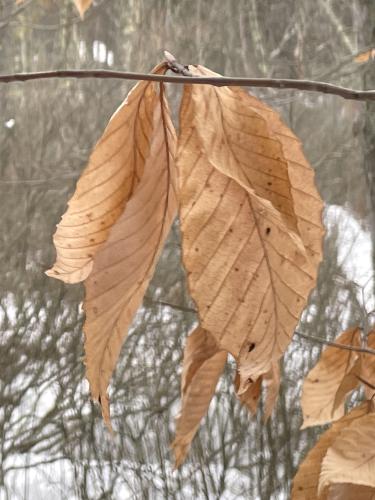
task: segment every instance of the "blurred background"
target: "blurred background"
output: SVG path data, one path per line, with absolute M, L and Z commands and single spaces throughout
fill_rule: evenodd
M 196 322 L 181 265 L 178 223 L 175 224 L 153 280 L 124 347 L 110 389 L 115 436 L 112 440 L 103 425 L 99 410 L 90 400 L 83 364 L 82 311 L 83 286 L 63 284 L 44 275 L 55 259 L 52 236 L 90 153 L 110 117 L 126 95 L 132 83 L 118 80 L 53 80 L 0 84 L 0 500 L 79 499 L 217 499 L 288 500 L 292 478 L 300 462 L 324 429 L 316 428 L 301 431 L 300 395 L 302 379 L 320 356 L 322 345 L 296 335 L 282 363 L 283 382 L 277 406 L 266 426 L 262 422 L 262 404 L 254 417 L 236 400 L 233 388 L 234 366 L 230 362 L 185 464 L 176 472 L 169 446 L 173 438 L 174 418 L 178 411 L 182 352 L 186 336 Z M 375 46 L 375 3 L 371 0 L 195 0 L 95 0 L 82 22 L 71 0 L 26 0 L 17 6 L 15 0 L 0 0 L 0 74 L 70 68 L 111 69 L 147 72 L 161 59 L 166 48 L 183 63 L 199 63 L 228 76 L 316 79 L 359 89 L 375 89 L 375 61 L 355 62 L 355 56 Z M 306 155 L 316 171 L 317 186 L 325 203 L 325 253 L 317 285 L 297 330 L 307 335 L 333 339 L 347 326 L 360 323 L 366 330 L 374 307 L 375 177 L 375 103 L 349 101 L 333 96 L 298 91 L 255 89 L 254 93 L 276 109 L 303 142 Z M 168 87 L 175 116 L 181 89 Z

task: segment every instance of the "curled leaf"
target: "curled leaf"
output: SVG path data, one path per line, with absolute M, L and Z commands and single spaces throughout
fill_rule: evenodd
M 84 325 L 86 362 L 86 375 L 89 381 L 93 398 L 100 401 L 105 422 L 109 425 L 109 410 L 107 394 L 107 388 L 124 340 L 135 313 L 140 305 L 150 280 L 154 272 L 157 261 L 177 211 L 177 203 L 175 191 L 175 167 L 174 162 L 176 138 L 164 95 L 163 84 L 161 84 L 152 119 L 151 147 L 144 164 L 144 170 L 123 213 L 113 226 L 106 241 L 97 251 L 90 276 L 85 282 L 86 298 L 84 305 L 86 320 Z
M 149 153 L 153 130 L 153 118 L 154 110 L 158 105 L 159 99 L 154 83 L 142 81 L 135 85 L 123 103 L 113 115 L 103 135 L 93 150 L 88 164 L 77 183 L 75 192 L 68 204 L 68 209 L 63 216 L 54 236 L 54 243 L 57 254 L 56 264 L 45 274 L 68 283 L 74 283 L 85 280 L 92 270 L 95 255 L 107 239 L 111 228 L 123 212 L 126 205 L 143 175 L 144 166 Z M 153 73 L 164 73 L 167 66 L 163 63 L 154 68 Z

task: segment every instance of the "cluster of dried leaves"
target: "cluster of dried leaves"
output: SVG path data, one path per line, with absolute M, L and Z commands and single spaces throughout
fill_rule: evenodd
M 323 231 L 321 223 L 322 202 L 314 186 L 313 171 L 303 155 L 299 140 L 282 122 L 278 114 L 241 88 L 185 85 L 180 112 L 179 135 L 176 137 L 162 83 L 140 82 L 132 90 L 110 121 L 77 185 L 76 190 L 54 236 L 58 260 L 48 274 L 67 283 L 84 281 L 86 290 L 84 306 L 86 317 L 84 326 L 87 375 L 93 398 L 100 402 L 104 419 L 111 426 L 107 390 L 113 370 L 134 315 L 141 303 L 174 218 L 179 214 L 182 236 L 182 252 L 189 288 L 198 310 L 199 325 L 188 338 L 183 363 L 181 412 L 177 420 L 176 438 L 173 444 L 177 464 L 182 463 L 201 420 L 206 412 L 229 353 L 235 358 L 238 370 L 234 383 L 240 401 L 254 413 L 260 396 L 262 383 L 266 390 L 266 417 L 270 414 L 277 398 L 280 379 L 278 361 L 289 344 L 300 314 L 315 283 L 318 265 L 320 261 Z M 189 67 L 193 75 L 215 75 L 204 67 Z M 161 75 L 168 69 L 167 63 L 161 63 L 152 72 Z
M 375 409 L 373 399 L 375 395 L 375 355 L 367 352 L 358 352 L 329 347 L 323 353 L 317 364 L 310 372 L 304 381 L 302 399 L 304 421 L 303 428 L 334 422 L 330 429 L 324 433 L 316 445 L 308 454 L 298 471 L 293 483 L 292 500 L 375 500 Z M 340 344 L 360 348 L 365 346 L 371 349 L 375 348 L 375 330 L 370 332 L 364 339 L 359 328 L 353 328 L 342 333 L 337 339 Z M 367 400 L 344 416 L 345 401 L 349 393 L 361 385 L 362 385 Z
M 229 353 L 235 358 L 238 369 L 234 382 L 237 397 L 254 414 L 264 385 L 265 391 L 265 419 L 270 416 L 278 395 L 280 380 L 278 361 L 289 343 L 300 314 L 315 283 L 323 232 L 321 221 L 322 202 L 314 187 L 313 172 L 303 155 L 299 141 L 272 109 L 239 88 L 185 85 L 180 112 L 180 128 L 178 139 L 171 120 L 163 84 L 143 82 L 136 85 L 111 119 L 102 137 L 96 146 L 54 237 L 58 260 L 48 274 L 67 283 L 85 282 L 85 327 L 86 375 L 93 399 L 100 402 L 105 423 L 111 428 L 107 389 L 118 357 L 134 315 L 141 303 L 174 218 L 178 213 L 181 225 L 183 262 L 186 269 L 190 292 L 198 307 L 199 325 L 188 337 L 184 354 L 181 390 L 182 400 L 173 446 L 177 467 L 183 462 L 202 418 L 206 413 Z M 293 481 L 292 500 L 375 500 L 375 355 L 328 347 L 304 382 L 302 400 L 305 427 L 335 422 L 306 457 Z M 345 399 L 362 383 L 367 400 L 345 416 Z M 337 340 L 342 344 L 356 347 L 363 346 L 360 328 L 353 328 L 341 334 Z M 82 18 L 93 0 L 73 0 Z M 374 48 L 355 57 L 355 62 L 360 63 L 374 59 Z M 205 68 L 199 66 L 189 68 L 194 75 L 218 76 Z M 367 346 L 375 349 L 375 334 L 373 330 L 364 341 Z M 161 75 L 168 69 L 167 63 L 160 63 L 152 72 Z
M 264 385 L 265 392 L 265 418 L 269 418 L 277 398 L 280 382 L 278 361 L 289 343 L 300 314 L 315 283 L 323 233 L 321 222 L 322 202 L 314 187 L 313 172 L 303 155 L 299 141 L 273 110 L 240 88 L 185 85 L 180 112 L 180 130 L 177 138 L 171 119 L 163 83 L 140 82 L 136 85 L 113 116 L 93 152 L 54 237 L 58 260 L 48 274 L 67 283 L 85 282 L 85 327 L 86 375 L 94 399 L 100 402 L 105 423 L 111 428 L 107 388 L 123 343 L 134 316 L 141 303 L 174 218 L 179 215 L 182 233 L 182 251 L 190 292 L 198 307 L 199 325 L 188 337 L 184 354 L 181 390 L 182 401 L 173 444 L 177 467 L 183 462 L 202 418 L 206 413 L 229 353 L 235 358 L 238 369 L 234 382 L 237 397 L 254 414 Z M 305 427 L 335 422 L 307 456 L 293 480 L 292 500 L 375 500 L 375 355 L 328 347 L 304 382 L 302 400 Z M 345 399 L 362 383 L 367 400 L 345 416 Z M 363 347 L 360 328 L 352 328 L 336 339 L 343 345 Z M 93 0 L 73 0 L 82 18 Z M 188 68 L 195 75 L 218 76 L 205 68 L 199 66 Z M 374 59 L 374 48 L 355 57 L 357 63 Z M 162 62 L 152 72 L 163 75 L 169 66 Z M 365 340 L 367 346 L 375 348 L 374 330 Z

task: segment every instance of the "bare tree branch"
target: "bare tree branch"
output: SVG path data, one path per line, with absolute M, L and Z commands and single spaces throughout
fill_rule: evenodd
M 316 342 L 322 344 L 331 346 L 337 348 L 356 352 L 370 354 L 375 356 L 375 350 L 370 348 L 364 348 L 338 343 L 319 337 L 308 335 L 305 334 L 296 330 L 294 333 L 296 335 L 312 342 Z M 198 314 L 198 311 L 193 308 L 186 307 L 166 302 L 154 300 L 150 298 L 146 297 L 146 303 L 150 303 L 171 308 L 177 310 L 184 312 L 188 312 Z
M 104 79 L 108 78 L 130 80 L 141 80 L 182 84 L 186 83 L 195 84 L 207 84 L 217 86 L 223 86 L 227 85 L 236 86 L 261 87 L 320 92 L 339 96 L 345 99 L 369 101 L 375 100 L 375 90 L 354 90 L 328 83 L 308 80 L 279 79 L 265 78 L 223 77 L 197 77 L 161 75 L 105 70 L 58 70 L 54 71 L 20 73 L 0 75 L 0 83 L 25 82 L 25 81 L 56 78 L 97 78 Z
M 299 336 L 309 341 L 316 342 L 327 345 L 337 348 L 356 352 L 370 354 L 375 356 L 375 350 L 370 348 L 362 348 L 343 344 L 334 342 L 323 338 L 309 335 L 307 335 L 301 332 L 295 331 L 294 333 Z

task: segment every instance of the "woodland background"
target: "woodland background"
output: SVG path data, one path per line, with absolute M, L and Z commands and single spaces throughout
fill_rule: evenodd
M 65 79 L 1 85 L 0 94 L 0 499 L 188 499 L 288 499 L 294 471 L 323 429 L 317 428 L 299 431 L 302 420 L 299 402 L 302 379 L 320 355 L 322 345 L 295 336 L 283 362 L 283 384 L 276 410 L 266 426 L 262 424 L 261 411 L 252 419 L 233 397 L 234 366 L 230 363 L 187 461 L 179 471 L 174 471 L 170 448 L 179 401 L 180 365 L 185 337 L 196 321 L 186 289 L 180 258 L 178 223 L 173 229 L 142 308 L 124 348 L 112 382 L 114 442 L 105 428 L 97 408 L 90 401 L 82 361 L 82 285 L 68 286 L 43 275 L 54 261 L 52 235 L 92 148 L 114 110 L 121 103 L 132 83 L 113 80 L 79 80 Z M 278 0 L 96 0 L 82 22 L 70 0 L 26 0 L 19 6 L 12 0 L 0 0 L 0 73 L 76 68 L 102 68 L 148 72 L 162 57 L 162 50 L 169 49 L 183 63 L 200 63 L 228 76 L 305 78 L 322 80 L 358 89 L 375 88 L 375 63 L 357 64 L 353 58 L 360 52 L 375 46 L 375 3 L 371 0 Z M 347 326 L 365 322 L 374 306 L 375 180 L 375 103 L 346 101 L 338 97 L 297 91 L 257 89 L 253 92 L 279 111 L 304 144 L 305 153 L 315 169 L 318 188 L 326 204 L 325 220 L 327 231 L 318 284 L 298 328 L 302 333 L 332 339 Z M 173 103 L 177 101 L 181 88 L 169 88 Z

